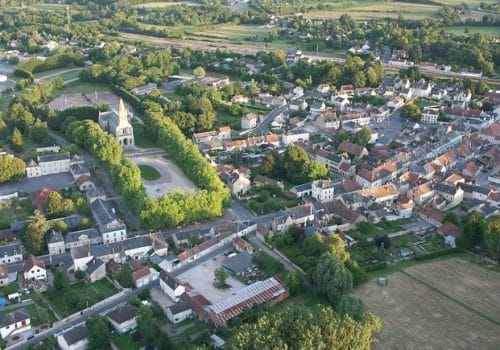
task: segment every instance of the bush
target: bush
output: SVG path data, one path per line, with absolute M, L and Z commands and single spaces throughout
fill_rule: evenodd
M 434 252 L 429 254 L 417 256 L 415 256 L 415 260 L 419 261 L 431 259 L 442 256 L 451 255 L 461 252 L 459 248 L 451 248 L 449 249 L 443 250 Z

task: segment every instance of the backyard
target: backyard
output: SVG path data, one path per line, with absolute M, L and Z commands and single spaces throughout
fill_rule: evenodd
M 17 220 L 23 220 L 33 213 L 33 208 L 30 201 L 27 197 L 22 197 L 18 199 L 13 199 L 6 203 L 0 203 L 0 229 L 9 228 L 10 224 Z
M 62 290 L 54 290 L 52 289 L 44 293 L 43 293 L 59 315 L 63 317 L 84 309 L 97 303 L 117 293 L 117 289 L 108 281 L 104 279 L 91 284 L 84 282 L 79 282 L 70 286 L 66 289 Z
M 301 198 L 288 198 L 283 195 L 283 193 L 279 187 L 266 186 L 262 186 L 251 190 L 242 199 L 245 204 L 257 214 L 261 215 L 277 211 L 283 209 L 295 206 L 301 203 Z

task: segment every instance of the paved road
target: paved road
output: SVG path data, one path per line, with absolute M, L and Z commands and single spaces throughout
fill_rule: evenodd
M 224 43 L 219 43 L 180 39 L 170 38 L 161 38 L 145 35 L 122 32 L 120 32 L 121 37 L 135 41 L 146 42 L 159 46 L 168 47 L 188 48 L 197 50 L 210 51 L 225 50 L 242 54 L 256 54 L 263 51 L 262 47 L 256 46 L 243 45 Z M 500 79 L 485 77 L 468 77 L 456 72 L 446 72 L 425 66 L 418 65 L 422 72 L 429 75 L 450 78 L 469 78 L 473 80 L 480 80 L 491 83 L 500 83 Z M 330 55 L 325 55 L 308 52 L 303 52 L 305 57 L 315 61 L 334 61 L 340 63 L 346 62 L 344 58 L 337 57 Z M 408 66 L 391 65 L 387 63 L 383 63 L 384 68 L 388 70 L 399 70 Z
M 262 121 L 258 127 L 257 130 L 265 134 L 269 132 L 269 126 L 279 114 L 286 112 L 288 109 L 288 103 L 287 105 L 274 109 L 267 114 Z
M 69 317 L 63 320 L 58 321 L 59 326 L 55 326 L 25 342 L 11 346 L 6 350 L 19 350 L 24 349 L 33 344 L 40 342 L 44 339 L 52 335 L 58 335 L 74 327 L 83 323 L 88 319 L 108 312 L 121 305 L 126 303 L 139 294 L 142 290 L 152 288 L 159 285 L 159 281 L 156 280 L 140 288 L 133 290 L 126 294 L 107 303 L 103 303 L 102 305 L 95 305 L 87 309 L 82 311 L 81 316 L 74 318 Z

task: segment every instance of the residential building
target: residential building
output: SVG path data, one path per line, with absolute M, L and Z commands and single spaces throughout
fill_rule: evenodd
M 222 262 L 222 267 L 231 274 L 235 276 L 241 276 L 250 270 L 254 267 L 252 256 L 247 252 L 243 252 L 230 257 L 229 257 Z
M 230 140 L 231 138 L 231 128 L 226 126 L 227 127 L 220 127 L 219 129 L 205 132 L 195 133 L 193 135 L 193 140 L 195 143 L 199 143 L 213 141 L 221 141 Z
M 238 170 L 235 170 L 231 172 L 223 172 L 220 176 L 223 181 L 230 189 L 232 194 L 236 196 L 239 196 L 248 192 L 251 188 L 251 181 L 244 175 L 240 174 Z
M 421 122 L 426 123 L 435 123 L 438 121 L 439 115 L 440 110 L 438 106 L 425 106 L 423 110 L 422 115 Z
M 333 109 L 329 108 L 328 107 L 325 111 L 321 112 L 319 116 L 316 118 L 315 123 L 319 128 L 324 129 L 339 129 L 340 123 L 336 113 Z
M 120 145 L 124 146 L 131 145 L 135 145 L 134 138 L 133 128 L 128 119 L 129 114 L 124 104 L 122 99 L 120 99 L 119 109 L 118 111 L 114 110 L 99 113 L 99 124 L 102 129 L 108 132 L 114 136 L 117 140 Z
M 138 314 L 137 309 L 133 306 L 129 304 L 124 304 L 126 305 L 120 306 L 108 313 L 106 316 L 110 322 L 114 329 L 118 334 L 122 334 L 130 331 L 137 328 L 137 318 Z
M 96 258 L 92 259 L 87 265 L 85 272 L 87 276 L 87 280 L 91 283 L 93 283 L 106 277 L 106 266 L 103 260 Z
M 47 155 L 37 156 L 37 162 L 31 160 L 26 167 L 26 175 L 28 178 L 37 177 L 45 175 L 56 174 L 58 173 L 69 172 L 70 168 L 70 156 L 68 152 L 64 153 L 50 154 Z
M 148 266 L 144 266 L 136 270 L 132 273 L 132 278 L 135 288 L 139 288 L 147 284 L 152 281 L 153 276 L 152 275 L 149 267 Z
M 314 220 L 314 215 L 312 210 L 312 206 L 307 204 L 294 207 L 279 211 L 275 218 L 273 218 L 272 223 L 272 228 L 274 232 L 281 232 L 287 230 L 290 226 L 295 225 L 302 227 L 305 227 L 307 222 Z
M 368 150 L 364 147 L 358 145 L 348 141 L 344 141 L 339 145 L 339 150 L 345 152 L 350 155 L 355 157 L 360 158 L 366 155 L 368 155 Z
M 47 281 L 47 274 L 44 262 L 40 259 L 32 255 L 26 260 L 26 261 L 23 267 L 22 272 L 25 281 Z
M 133 95 L 140 96 L 150 94 L 153 90 L 157 88 L 159 86 L 155 83 L 148 83 L 148 84 L 134 88 L 131 91 Z
M 86 229 L 77 231 L 73 231 L 69 232 L 65 235 L 64 240 L 65 249 L 70 249 L 74 247 L 89 245 L 93 245 L 102 243 L 102 236 L 95 228 Z
M 47 236 L 46 240 L 49 253 L 49 255 L 54 255 L 63 254 L 65 251 L 65 244 L 64 239 L 60 231 L 52 230 L 51 231 Z
M 185 287 L 181 283 L 175 276 L 163 270 L 160 274 L 160 287 L 163 292 L 173 301 L 178 302 L 180 297 L 185 291 Z
M 82 325 L 76 326 L 58 336 L 57 339 L 58 344 L 61 350 L 86 350 L 89 342 L 88 337 L 88 332 L 85 325 L 83 323 Z
M 90 208 L 97 225 L 102 236 L 102 241 L 104 244 L 112 242 L 116 242 L 124 240 L 127 236 L 127 232 L 126 227 L 120 219 L 116 216 L 115 211 L 110 205 L 109 202 L 99 199 L 98 199 L 90 204 Z
M 310 109 L 311 114 L 315 115 L 319 115 L 320 113 L 326 109 L 325 103 L 321 101 L 316 101 L 311 104 Z
M 309 139 L 309 132 L 306 131 L 302 129 L 294 129 L 285 134 L 282 134 L 282 141 L 285 146 L 296 143 L 297 142 L 308 141 Z
M 15 262 L 22 261 L 23 259 L 22 251 L 22 247 L 20 243 L 16 243 L 12 244 L 4 245 L 0 246 L 0 264 L 9 264 Z
M 1 265 L 0 266 L 0 288 L 8 285 L 9 283 L 9 272 L 8 265 L 3 264 Z
M 300 198 L 305 196 L 309 196 L 321 203 L 332 201 L 334 198 L 334 183 L 330 180 L 317 180 L 310 183 L 296 186 L 290 189 L 291 192 L 296 194 Z
M 256 113 L 249 113 L 247 114 L 241 118 L 241 128 L 246 130 L 255 128 L 257 125 L 257 124 L 259 117 Z
M 177 303 L 166 308 L 165 312 L 167 317 L 172 323 L 176 324 L 181 322 L 187 319 L 192 317 L 193 313 L 191 305 L 189 303 L 183 302 L 182 301 Z
M 7 337 L 22 333 L 31 330 L 31 326 L 30 317 L 28 313 L 23 309 L 19 309 L 9 312 L 5 312 L 0 314 L 0 334 L 3 339 L 6 339 Z

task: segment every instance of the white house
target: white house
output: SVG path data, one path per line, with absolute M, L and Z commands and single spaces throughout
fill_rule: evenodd
M 343 96 L 333 96 L 332 94 L 331 101 L 335 107 L 341 110 L 344 110 L 350 103 L 349 99 L 347 97 Z
M 308 141 L 309 139 L 309 132 L 298 130 L 293 130 L 285 134 L 282 134 L 282 141 L 285 146 L 301 141 Z
M 166 309 L 166 315 L 169 320 L 173 323 L 175 324 L 183 321 L 188 318 L 192 317 L 192 310 L 191 306 L 187 303 L 183 302 L 180 302 L 170 306 Z
M 0 314 L 0 334 L 3 339 L 9 336 L 12 336 L 16 334 L 22 333 L 31 329 L 30 315 L 23 310 L 24 309 L 19 309 L 14 311 Z
M 89 341 L 88 340 L 88 333 L 86 328 L 84 324 L 74 327 L 67 331 L 57 337 L 57 341 L 59 346 L 62 350 L 83 350 L 87 349 Z
M 311 114 L 315 115 L 319 115 L 322 111 L 324 111 L 326 107 L 324 102 L 320 101 L 317 101 L 313 102 L 310 108 L 310 110 Z
M 18 243 L 13 243 L 15 244 L 4 245 L 0 246 L 0 263 L 3 264 L 8 264 L 13 262 L 22 261 L 23 259 L 22 250 L 22 246 Z
M 160 286 L 162 291 L 171 299 L 176 302 L 178 302 L 181 295 L 185 292 L 185 288 L 177 278 L 168 272 L 162 271 L 160 274 Z
M 423 111 L 421 121 L 425 123 L 435 123 L 438 121 L 439 113 L 439 107 L 437 106 L 426 106 Z
M 258 116 L 256 113 L 248 113 L 248 114 L 242 117 L 241 120 L 241 127 L 246 130 L 255 128 L 257 126 Z
M 45 281 L 47 278 L 47 274 L 44 262 L 40 259 L 31 255 L 26 261 L 23 267 L 23 276 L 25 281 Z
M 137 310 L 134 306 L 127 304 L 119 307 L 110 312 L 106 315 L 111 324 L 117 333 L 122 334 L 131 331 L 137 327 L 137 318 L 138 314 Z
M 296 97 L 300 97 L 304 96 L 304 89 L 302 87 L 298 86 L 293 89 L 293 93 L 295 96 Z
M 104 244 L 108 243 L 121 241 L 126 239 L 127 233 L 126 226 L 118 218 L 115 213 L 115 210 L 110 206 L 108 202 L 101 199 L 97 199 L 89 205 L 94 218 L 97 223 L 99 230 L 102 235 L 102 240 Z
M 29 178 L 58 173 L 66 172 L 70 172 L 70 157 L 69 153 L 60 153 L 56 154 L 51 154 L 47 155 L 37 156 L 37 162 L 31 160 L 26 167 L 26 176 Z

